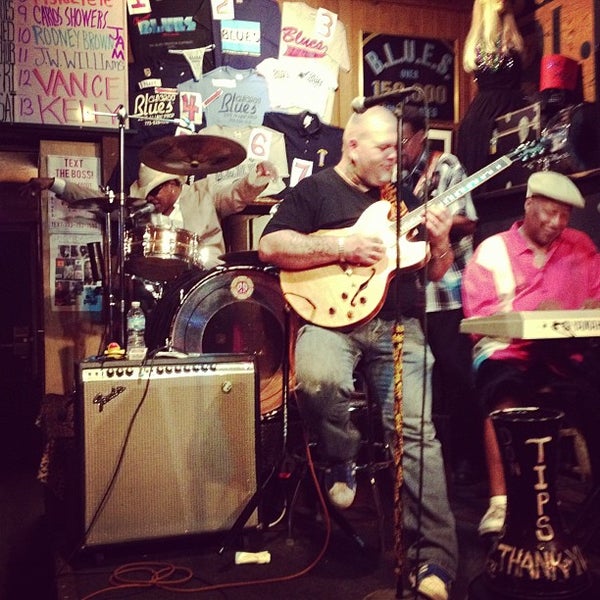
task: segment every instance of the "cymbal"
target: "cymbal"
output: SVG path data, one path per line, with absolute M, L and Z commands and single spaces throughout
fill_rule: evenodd
M 73 208 L 89 210 L 93 212 L 103 213 L 107 213 L 119 210 L 119 199 L 107 196 L 103 197 L 86 198 L 70 201 L 69 206 Z M 127 209 L 139 208 L 147 203 L 144 198 L 125 197 L 125 205 Z
M 227 138 L 210 135 L 191 134 L 160 138 L 149 143 L 140 151 L 140 160 L 151 168 L 164 172 L 182 175 L 193 175 L 197 178 L 202 178 L 209 174 L 223 171 L 238 165 L 246 158 L 246 149 L 240 144 Z

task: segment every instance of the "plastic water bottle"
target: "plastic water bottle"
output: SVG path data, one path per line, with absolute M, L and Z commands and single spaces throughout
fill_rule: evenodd
M 145 343 L 145 315 L 142 309 L 139 301 L 133 301 L 127 315 L 127 357 L 131 360 L 144 360 L 147 349 Z

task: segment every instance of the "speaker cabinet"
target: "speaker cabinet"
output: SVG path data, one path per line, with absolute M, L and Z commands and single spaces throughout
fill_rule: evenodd
M 202 355 L 201 357 L 180 359 L 159 358 L 142 365 L 138 362 L 82 362 L 77 367 L 78 394 L 76 423 L 81 462 L 83 547 L 162 538 L 226 530 L 231 527 L 257 490 L 258 469 L 257 426 L 259 419 L 257 378 L 254 359 L 246 355 Z M 256 526 L 258 518 L 256 509 L 245 525 Z

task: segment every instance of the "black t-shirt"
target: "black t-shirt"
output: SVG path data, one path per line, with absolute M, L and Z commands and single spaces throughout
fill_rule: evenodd
M 379 200 L 379 188 L 374 188 L 364 193 L 349 185 L 331 168 L 327 168 L 301 181 L 287 192 L 285 199 L 279 204 L 275 213 L 264 229 L 263 235 L 280 230 L 290 229 L 308 234 L 321 229 L 337 229 L 352 226 L 369 206 Z M 399 298 L 400 313 L 406 316 L 420 317 L 424 301 L 422 295 L 418 272 L 401 272 L 391 281 L 386 300 L 378 315 L 384 318 L 392 319 L 397 315 L 393 300 L 395 295 Z M 419 203 L 408 189 L 403 189 L 402 194 L 407 204 Z M 395 226 L 389 222 L 381 227 Z

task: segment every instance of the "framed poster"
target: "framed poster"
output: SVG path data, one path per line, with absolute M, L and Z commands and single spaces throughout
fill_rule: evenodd
M 452 153 L 452 139 L 453 131 L 443 129 L 429 128 L 427 137 L 429 140 L 431 150 L 438 150 L 443 152 Z
M 365 96 L 379 95 L 417 85 L 423 89 L 424 99 L 417 93 L 407 99 L 406 103 L 417 107 L 434 120 L 454 122 L 456 114 L 455 99 L 455 41 L 432 39 L 362 32 L 361 47 L 362 56 L 360 85 Z

